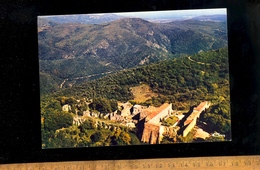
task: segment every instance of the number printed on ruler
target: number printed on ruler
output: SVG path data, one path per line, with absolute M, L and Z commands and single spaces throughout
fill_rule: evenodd
M 260 156 L 227 156 L 223 157 L 206 157 L 184 158 L 171 158 L 149 159 L 127 160 L 88 161 L 62 162 L 38 163 L 12 164 L 6 164 L 0 165 L 0 170 L 170 170 L 174 169 L 189 170 L 224 170 L 256 170 L 260 169 Z

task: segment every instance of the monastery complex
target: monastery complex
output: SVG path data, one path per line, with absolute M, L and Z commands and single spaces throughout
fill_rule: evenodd
M 167 135 L 176 136 L 177 134 L 186 137 L 189 133 L 196 125 L 197 122 L 200 117 L 201 113 L 210 107 L 210 102 L 206 101 L 202 101 L 197 107 L 194 107 L 191 113 L 183 114 L 179 115 L 177 111 L 172 111 L 172 103 L 165 103 L 158 107 L 151 106 L 133 105 L 128 102 L 122 104 L 122 110 L 120 115 L 115 112 L 104 115 L 103 116 L 103 119 L 108 119 L 113 122 L 118 123 L 125 126 L 129 128 L 137 128 L 139 132 L 139 138 L 142 142 L 152 144 L 160 144 L 163 138 L 163 136 Z M 73 123 L 78 126 L 85 121 L 85 116 L 89 117 L 98 118 L 102 115 L 94 112 L 89 112 L 85 111 L 82 117 L 78 116 L 74 117 Z M 168 118 L 174 116 L 178 119 L 173 125 L 168 125 L 166 126 L 164 122 Z M 71 109 L 69 105 L 64 105 L 63 111 L 67 111 Z M 105 123 L 101 118 L 99 124 Z M 109 127 L 113 125 L 108 124 L 104 127 Z
M 143 142 L 153 144 L 158 144 L 161 142 L 163 135 L 168 127 L 162 125 L 163 120 L 167 120 L 166 119 L 171 116 L 174 116 L 172 108 L 172 104 L 165 103 L 159 107 L 149 107 L 142 110 L 138 110 L 141 112 L 140 115 L 140 120 L 144 119 L 144 127 L 141 140 Z M 200 115 L 204 110 L 209 108 L 210 104 L 208 101 L 204 101 L 194 108 L 192 112 L 186 119 L 182 128 L 180 129 L 183 129 L 183 134 L 182 132 L 183 137 L 186 137 L 189 132 L 195 127 L 197 120 L 200 116 Z M 180 128 L 176 128 L 175 130 L 179 130 Z

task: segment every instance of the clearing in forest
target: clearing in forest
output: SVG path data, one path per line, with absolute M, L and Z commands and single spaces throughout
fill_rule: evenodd
M 145 102 L 147 100 L 152 98 L 153 97 L 157 97 L 158 95 L 156 93 L 152 92 L 151 88 L 147 85 L 145 84 L 141 84 L 141 85 L 133 87 L 130 88 L 131 91 L 134 97 L 134 100 L 137 102 Z

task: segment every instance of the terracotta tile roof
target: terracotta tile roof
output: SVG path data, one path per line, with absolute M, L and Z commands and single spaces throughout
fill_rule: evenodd
M 194 119 L 188 119 L 190 120 L 186 120 L 184 123 L 184 125 L 190 124 L 193 120 Z
M 150 120 L 156 116 L 156 115 L 160 113 L 170 105 L 169 103 L 165 103 L 159 107 L 154 107 L 152 106 L 144 110 L 144 111 L 147 115 L 147 119 Z
M 188 116 L 187 120 L 191 120 L 194 119 L 194 118 L 197 114 L 199 112 L 192 112 L 190 116 Z
M 207 105 L 207 101 L 203 101 L 205 102 L 202 102 L 198 105 L 200 106 L 195 107 L 194 110 L 199 111 L 203 110 L 203 108 Z
M 199 117 L 198 116 L 208 103 L 206 102 L 208 101 L 203 101 L 205 102 L 201 102 L 198 106 L 194 108 L 192 113 L 189 115 L 184 123 L 185 124 L 189 124 L 195 117 Z

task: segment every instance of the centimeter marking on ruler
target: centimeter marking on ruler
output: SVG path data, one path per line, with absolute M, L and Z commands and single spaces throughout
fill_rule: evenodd
M 0 170 L 169 170 L 173 169 L 188 170 L 194 169 L 195 170 L 231 170 L 256 170 L 260 169 L 260 155 L 256 156 L 235 156 L 213 157 L 205 157 L 183 158 L 163 158 L 147 159 L 125 160 L 112 160 L 90 161 L 85 161 L 63 162 L 53 162 L 35 163 L 13 164 L 6 164 L 0 165 Z

